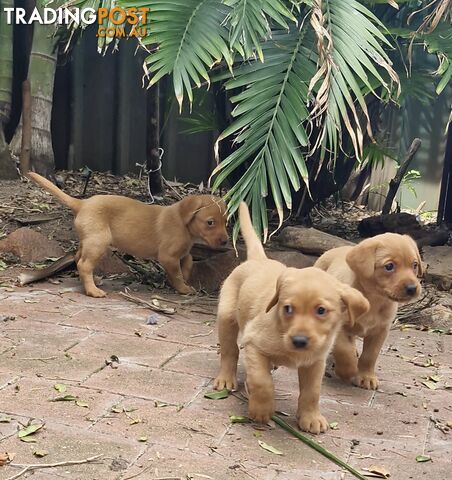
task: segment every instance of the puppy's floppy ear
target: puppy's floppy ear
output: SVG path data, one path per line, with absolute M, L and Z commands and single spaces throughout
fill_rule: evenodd
M 281 276 L 280 276 L 277 281 L 274 295 L 273 296 L 266 308 L 265 312 L 268 313 L 270 310 L 272 308 L 277 304 L 279 300 L 279 296 L 281 284 L 282 283 Z
M 425 265 L 421 258 L 419 250 L 417 244 L 413 238 L 408 235 L 404 235 L 404 239 L 405 238 L 409 241 L 413 248 L 416 256 L 416 260 L 418 265 L 417 270 L 417 277 L 421 277 L 424 275 L 425 269 Z
M 369 311 L 370 307 L 369 301 L 365 298 L 363 294 L 356 289 L 349 286 L 345 284 L 340 283 L 339 290 L 341 299 L 345 305 L 348 311 L 348 315 L 349 321 L 345 323 L 350 326 L 353 326 L 355 322 L 359 317 L 363 315 Z
M 380 244 L 377 240 L 370 238 L 363 241 L 350 250 L 346 257 L 346 261 L 350 268 L 357 274 L 365 278 L 370 278 L 373 274 L 375 270 L 375 257 L 377 248 Z
M 203 200 L 201 196 L 197 195 L 191 195 L 186 197 L 179 202 L 179 210 L 181 218 L 185 225 L 188 225 L 193 219 L 198 210 L 203 206 Z

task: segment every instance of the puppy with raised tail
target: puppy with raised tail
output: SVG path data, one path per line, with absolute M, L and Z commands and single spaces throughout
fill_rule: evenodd
M 415 299 L 420 295 L 421 287 L 418 277 L 423 275 L 423 266 L 416 243 L 409 236 L 391 233 L 387 233 L 364 240 L 354 247 L 339 247 L 328 251 L 317 260 L 315 266 L 331 274 L 341 281 L 359 290 L 370 302 L 370 310 L 356 321 L 354 325 L 344 325 L 338 336 L 333 349 L 336 374 L 341 378 L 363 388 L 370 389 L 378 389 L 378 380 L 375 373 L 377 359 L 396 314 L 399 303 L 405 303 Z M 355 341 L 357 336 L 363 338 L 363 348 L 358 360 Z
M 241 231 L 245 241 L 247 252 L 247 260 L 235 269 L 224 282 L 220 294 L 218 310 L 218 322 L 221 363 L 220 371 L 214 383 L 214 388 L 231 390 L 237 387 L 236 375 L 239 350 L 237 343 L 238 335 L 242 334 L 241 343 L 244 349 L 246 370 L 246 383 L 249 395 L 249 416 L 258 422 L 267 423 L 274 411 L 274 390 L 271 372 L 272 367 L 280 365 L 298 369 L 300 391 L 297 414 L 300 429 L 314 433 L 327 431 L 328 425 L 319 408 L 320 388 L 325 369 L 325 361 L 337 333 L 345 321 L 351 324 L 369 309 L 368 301 L 358 291 L 340 282 L 330 275 L 316 268 L 295 269 L 287 267 L 276 261 L 268 259 L 251 223 L 247 204 L 241 203 L 239 213 Z
M 74 212 L 74 224 L 80 240 L 80 246 L 76 256 L 77 269 L 86 294 L 92 297 L 103 297 L 107 294 L 94 284 L 93 273 L 95 266 L 110 246 L 137 257 L 157 259 L 164 269 L 172 286 L 180 293 L 187 294 L 194 291 L 187 283 L 193 262 L 190 251 L 195 241 L 201 241 L 214 248 L 224 245 L 229 241 L 226 229 L 226 207 L 224 201 L 211 195 L 190 195 L 170 206 L 149 205 L 126 197 L 114 195 L 96 195 L 87 199 L 76 199 L 66 194 L 47 179 L 30 171 L 27 176 L 41 186 Z

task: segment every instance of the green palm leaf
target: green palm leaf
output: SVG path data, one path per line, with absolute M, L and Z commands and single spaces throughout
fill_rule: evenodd
M 156 83 L 165 75 L 172 74 L 175 94 L 181 110 L 185 93 L 191 103 L 193 99 L 192 89 L 194 85 L 200 87 L 202 83 L 210 84 L 210 78 L 208 72 L 213 66 L 225 60 L 228 66 L 232 67 L 233 59 L 228 43 L 229 34 L 224 22 L 231 9 L 220 0 L 168 0 L 164 1 L 154 0 L 144 1 L 124 0 L 120 3 L 125 6 L 138 6 L 150 8 L 150 21 L 148 25 L 148 35 L 142 39 L 142 44 L 154 50 L 146 59 L 146 68 L 153 74 L 150 81 L 150 86 Z
M 88 8 L 96 10 L 100 8 L 104 8 L 110 10 L 116 6 L 115 0 L 69 0 L 61 6 L 63 8 L 67 8 L 74 9 L 72 8 L 86 9 Z M 117 47 L 119 39 L 112 36 L 99 36 L 97 41 L 98 51 L 100 53 L 105 54 L 112 43 Z M 68 49 L 72 40 L 72 37 L 79 28 L 83 30 L 90 25 L 82 22 L 78 24 L 72 21 L 67 27 L 71 32 L 66 45 L 66 49 Z M 106 30 L 113 27 L 124 28 L 126 24 L 124 23 L 115 25 L 110 21 L 109 17 L 106 17 L 99 26 L 104 28 Z M 50 2 L 45 2 L 46 4 Z
M 264 60 L 263 55 L 261 41 L 270 37 L 271 32 L 269 23 L 269 19 L 271 19 L 284 28 L 288 29 L 287 18 L 294 22 L 297 20 L 281 0 L 224 0 L 225 4 L 232 8 L 228 16 L 227 20 L 230 30 L 230 44 L 233 45 L 237 42 L 242 46 L 245 58 L 252 58 L 257 53 L 260 60 Z
M 356 156 L 361 159 L 363 137 L 357 105 L 358 104 L 365 117 L 368 134 L 372 136 L 365 98 L 366 93 L 375 91 L 375 82 L 390 91 L 390 80 L 398 84 L 398 78 L 382 45 L 391 46 L 384 35 L 385 27 L 365 6 L 355 0 L 313 0 L 313 13 L 311 22 L 317 36 L 317 45 L 320 62 L 319 71 L 312 81 L 310 87 L 316 94 L 317 103 L 313 111 L 319 118 L 322 130 L 317 146 L 321 144 L 323 154 L 329 150 L 333 159 L 337 154 L 344 125 L 353 145 Z M 382 75 L 384 70 L 386 78 Z
M 226 83 L 226 90 L 247 87 L 231 99 L 236 106 L 232 113 L 236 120 L 219 136 L 219 141 L 233 134 L 238 148 L 215 169 L 212 175 L 217 175 L 213 187 L 218 188 L 235 169 L 245 162 L 249 163 L 246 173 L 227 193 L 226 197 L 229 201 L 229 211 L 231 215 L 236 211 L 242 198 L 250 205 L 254 223 L 257 230 L 263 232 L 265 241 L 268 231 L 265 199 L 270 189 L 278 214 L 280 227 L 283 220 L 283 208 L 292 208 L 291 189 L 299 190 L 301 177 L 307 184 L 308 174 L 304 156 L 299 146 L 308 146 L 308 135 L 305 129 L 305 123 L 309 116 L 307 108 L 308 85 L 316 70 L 317 55 L 303 45 L 313 43 L 306 36 L 307 29 L 306 24 L 302 29 L 294 28 L 287 33 L 282 31 L 273 32 L 272 39 L 263 45 L 264 63 L 256 61 L 237 68 L 235 78 Z

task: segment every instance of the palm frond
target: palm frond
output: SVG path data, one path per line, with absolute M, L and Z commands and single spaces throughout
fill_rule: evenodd
M 313 80 L 309 88 L 316 93 L 316 103 L 314 110 L 318 116 L 317 120 L 322 130 L 315 148 L 321 145 L 323 156 L 328 150 L 334 159 L 340 147 L 343 125 L 345 127 L 353 145 L 356 156 L 362 159 L 363 137 L 358 110 L 358 104 L 365 118 L 368 135 L 372 137 L 370 122 L 364 95 L 369 92 L 375 93 L 375 82 L 389 92 L 391 88 L 390 81 L 398 84 L 399 80 L 383 47 L 392 47 L 384 35 L 385 28 L 375 15 L 363 5 L 355 0 L 313 0 L 312 23 L 317 36 L 317 46 L 321 62 L 319 66 L 319 73 Z M 382 75 L 381 70 L 386 71 L 386 80 Z
M 246 88 L 230 99 L 236 105 L 232 113 L 235 120 L 219 137 L 219 141 L 235 133 L 235 142 L 238 148 L 215 169 L 212 175 L 217 175 L 213 185 L 214 189 L 218 188 L 229 176 L 233 171 L 245 162 L 249 165 L 243 177 L 227 192 L 226 197 L 229 201 L 229 211 L 231 215 L 236 211 L 241 200 L 245 199 L 250 206 L 255 227 L 267 238 L 268 228 L 265 200 L 270 189 L 278 214 L 280 227 L 283 220 L 283 208 L 292 208 L 291 188 L 296 191 L 301 187 L 300 178 L 308 183 L 308 174 L 303 153 L 300 146 L 308 146 L 308 135 L 305 129 L 305 123 L 310 115 L 306 107 L 308 95 L 308 85 L 316 70 L 316 54 L 305 46 L 313 43 L 306 37 L 308 29 L 306 24 L 301 28 L 292 28 L 289 32 L 273 31 L 272 40 L 263 44 L 264 64 L 257 60 L 249 64 L 244 64 L 235 71 L 235 78 L 226 83 L 226 89 Z
M 191 103 L 193 99 L 192 87 L 200 87 L 202 83 L 210 84 L 209 70 L 215 65 L 225 60 L 228 66 L 232 67 L 233 59 L 228 43 L 229 35 L 224 23 L 231 9 L 220 0 L 150 0 L 143 2 L 139 2 L 141 7 L 149 7 L 151 12 L 147 36 L 141 39 L 142 44 L 153 52 L 145 60 L 147 71 L 152 74 L 150 81 L 150 86 L 156 83 L 165 75 L 172 74 L 175 95 L 181 110 L 185 93 Z M 121 4 L 125 6 L 136 6 L 137 2 L 133 0 L 122 0 Z
M 264 61 L 261 42 L 269 38 L 271 33 L 270 22 L 272 20 L 284 28 L 288 29 L 287 19 L 296 22 L 296 19 L 290 11 L 281 0 L 224 0 L 225 4 L 232 8 L 226 20 L 230 29 L 230 44 L 233 45 L 237 42 L 242 46 L 245 58 L 249 59 L 255 57 L 255 51 L 260 60 Z
M 390 30 L 393 35 L 398 38 L 401 43 L 404 42 L 408 48 L 408 57 L 411 67 L 410 76 L 415 77 L 415 72 L 418 66 L 414 64 L 412 60 L 414 47 L 420 47 L 425 48 L 428 53 L 438 56 L 438 66 L 436 70 L 430 73 L 440 78 L 436 88 L 436 93 L 440 95 L 452 79 L 452 30 L 449 23 L 443 22 L 436 26 L 434 30 L 428 31 L 423 31 L 419 28 L 415 29 L 405 28 L 393 28 Z M 402 87 L 402 95 L 405 93 Z
M 452 76 L 452 29 L 449 23 L 444 22 L 434 30 L 421 36 L 421 40 L 422 40 L 429 53 L 437 55 L 439 63 L 438 69 L 434 73 L 441 78 L 437 85 L 436 92 L 439 96 L 451 80 Z
M 69 0 L 60 7 L 62 8 L 75 9 L 75 8 L 82 9 L 90 8 L 96 11 L 100 8 L 104 8 L 109 11 L 116 6 L 116 0 Z M 111 45 L 115 50 L 118 46 L 120 39 L 113 36 L 103 35 L 105 36 L 98 36 L 97 44 L 98 52 L 105 55 Z M 78 30 L 83 30 L 90 25 L 82 21 L 79 25 L 72 20 L 66 29 L 70 31 L 70 34 L 66 41 L 64 51 L 68 51 Z M 99 26 L 106 30 L 113 27 L 119 29 L 125 27 L 125 23 L 113 25 L 109 17 L 103 19 L 101 24 Z

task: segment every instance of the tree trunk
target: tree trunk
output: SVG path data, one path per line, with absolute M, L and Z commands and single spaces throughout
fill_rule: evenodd
M 17 169 L 11 156 L 9 148 L 5 140 L 4 133 L 4 128 L 10 119 L 11 108 L 13 73 L 13 25 L 6 24 L 6 16 L 3 9 L 9 7 L 14 7 L 14 0 L 0 0 L 0 179 L 13 179 L 18 177 Z
M 31 146 L 30 165 L 31 169 L 47 177 L 54 174 L 54 159 L 51 134 L 51 122 L 54 80 L 56 67 L 57 55 L 54 36 L 54 26 L 35 23 L 28 75 L 31 85 Z M 22 134 L 22 124 L 20 124 L 11 143 L 13 151 L 16 155 L 20 154 Z M 37 5 L 42 14 L 42 3 L 37 1 Z
M 164 192 L 162 179 L 160 154 L 159 150 L 160 142 L 159 99 L 159 87 L 157 83 L 147 91 L 147 120 L 148 124 L 147 131 L 147 145 L 146 152 L 147 158 L 146 160 L 148 173 L 148 184 L 150 192 L 154 195 L 159 195 Z
M 30 169 L 30 159 L 32 135 L 31 118 L 31 88 L 29 80 L 24 80 L 22 87 L 22 130 L 21 149 L 19 161 L 20 168 L 22 175 L 26 175 Z

